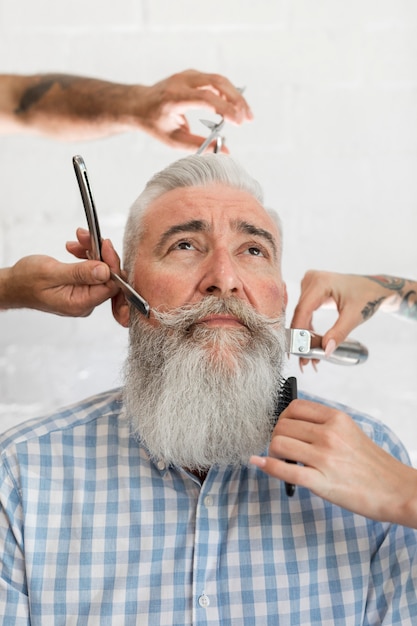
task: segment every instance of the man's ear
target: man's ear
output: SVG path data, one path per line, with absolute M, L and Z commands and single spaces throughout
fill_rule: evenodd
M 130 315 L 130 308 L 128 303 L 123 293 L 120 290 L 112 299 L 112 312 L 114 317 L 118 323 L 125 327 L 129 327 Z

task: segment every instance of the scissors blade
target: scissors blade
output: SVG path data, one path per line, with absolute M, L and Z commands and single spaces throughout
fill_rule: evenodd
M 209 128 L 211 130 L 215 129 L 217 126 L 216 122 L 213 122 L 209 120 L 200 119 L 199 121 Z
M 217 138 L 225 122 L 223 117 L 217 124 L 209 122 L 206 120 L 199 120 L 205 125 L 212 129 L 209 135 L 197 151 L 196 154 L 202 154 L 204 151 L 210 144 L 213 140 Z

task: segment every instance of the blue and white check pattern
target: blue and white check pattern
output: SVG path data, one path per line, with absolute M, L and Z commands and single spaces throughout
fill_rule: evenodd
M 0 543 L 0 623 L 5 626 L 110 625 L 234 625 L 238 626 L 291 625 L 350 626 L 386 624 L 417 624 L 416 568 L 416 532 L 390 524 L 375 523 L 334 506 L 298 487 L 294 498 L 287 498 L 282 484 L 253 467 L 236 470 L 211 469 L 203 485 L 184 471 L 151 462 L 146 451 L 130 437 L 128 425 L 123 415 L 119 391 L 104 393 L 48 418 L 19 426 L 1 438 Z M 358 422 L 379 444 L 405 462 L 407 454 L 392 433 L 382 425 L 357 415 Z

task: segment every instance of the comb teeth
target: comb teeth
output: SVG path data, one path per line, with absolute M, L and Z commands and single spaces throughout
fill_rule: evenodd
M 275 416 L 275 423 L 278 421 L 279 417 L 284 410 L 290 403 L 293 400 L 297 398 L 297 381 L 295 377 L 290 377 L 287 379 L 282 379 L 277 404 Z M 285 482 L 285 489 L 287 496 L 292 497 L 295 492 L 295 485 Z M 285 461 L 290 463 L 294 463 L 294 461 Z
M 276 421 L 284 410 L 290 403 L 292 400 L 297 398 L 297 381 L 295 377 L 290 377 L 287 379 L 282 379 L 281 381 L 277 403 L 275 415 Z

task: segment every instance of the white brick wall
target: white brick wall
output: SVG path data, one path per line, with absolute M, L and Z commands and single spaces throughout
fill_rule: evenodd
M 256 117 L 252 125 L 226 128 L 228 143 L 234 155 L 263 183 L 268 203 L 279 207 L 286 227 L 284 270 L 290 290 L 290 318 L 303 272 L 310 267 L 362 273 L 382 272 L 412 277 L 417 276 L 417 5 L 414 0 L 314 0 L 243 0 L 203 3 L 192 0 L 130 0 L 108 1 L 0 0 L 0 71 L 24 73 L 50 71 L 85 74 L 121 81 L 151 83 L 186 67 L 224 73 L 238 85 L 244 85 Z M 83 153 L 88 164 L 104 233 L 120 248 L 126 211 L 150 175 L 180 155 L 144 135 L 130 134 L 90 143 L 67 144 L 35 137 L 2 137 L 0 145 L 1 196 L 0 219 L 0 264 L 8 265 L 27 253 L 42 252 L 67 260 L 64 243 L 85 220 L 71 163 L 72 154 Z M 14 423 L 119 383 L 127 340 L 126 332 L 113 321 L 108 306 L 103 306 L 87 319 L 65 319 L 29 311 L 11 311 L 0 314 L 0 431 Z M 300 375 L 296 362 L 290 360 L 288 372 L 297 373 L 300 387 L 365 410 L 389 424 L 405 441 L 417 462 L 417 325 L 380 315 L 354 333 L 371 349 L 368 363 L 354 369 L 322 364 L 317 375 L 312 370 Z M 317 316 L 317 330 L 323 331 L 334 315 L 324 311 Z M 192 126 L 197 127 L 198 112 L 191 115 Z

